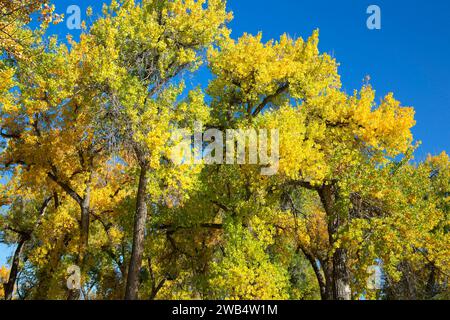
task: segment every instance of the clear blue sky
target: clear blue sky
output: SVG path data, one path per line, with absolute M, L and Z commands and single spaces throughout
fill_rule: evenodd
M 293 36 L 308 37 L 314 29 L 320 28 L 320 51 L 331 53 L 341 63 L 340 72 L 345 90 L 351 92 L 361 86 L 363 77 L 371 75 L 371 82 L 380 97 L 391 91 L 405 105 L 415 107 L 417 124 L 414 130 L 415 138 L 423 142 L 415 157 L 421 161 L 428 153 L 436 154 L 446 150 L 450 153 L 450 132 L 449 128 L 450 110 L 450 0 L 421 1 L 417 0 L 338 0 L 321 0 L 317 1 L 303 0 L 228 0 L 229 9 L 233 11 L 235 18 L 231 25 L 234 38 L 241 36 L 243 32 L 255 34 L 261 30 L 266 40 L 277 38 L 285 32 Z M 369 30 L 366 26 L 367 17 L 366 10 L 370 4 L 376 4 L 381 8 L 382 30 Z M 86 0 L 76 1 L 56 0 L 57 12 L 64 12 L 69 4 L 79 4 L 83 13 L 90 4 L 94 9 L 94 14 L 100 11 L 102 1 Z M 68 30 L 64 23 L 53 30 L 59 34 L 78 33 Z M 0 245 L 0 265 L 5 262 L 5 257 L 11 253 Z

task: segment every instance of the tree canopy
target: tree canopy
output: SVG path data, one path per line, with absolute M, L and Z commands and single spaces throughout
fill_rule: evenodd
M 413 156 L 419 145 L 413 138 L 414 108 L 401 105 L 392 92 L 377 102 L 375 90 L 368 82 L 351 94 L 342 89 L 336 58 L 319 51 L 319 32 L 314 30 L 308 39 L 285 36 L 264 43 L 260 34 L 233 39 L 228 24 L 233 19 L 223 0 L 113 0 L 89 26 L 85 26 L 79 39 L 60 39 L 47 33 L 48 24 L 61 22 L 62 17 L 54 14 L 52 3 L 37 1 L 1 1 L 0 40 L 1 185 L 0 242 L 15 246 L 7 266 L 0 266 L 0 298 L 8 299 L 325 299 L 329 300 L 366 299 L 450 299 L 450 157 L 444 152 L 417 163 Z M 194 130 L 199 122 L 207 129 L 230 130 L 279 130 L 279 159 L 276 175 L 261 175 L 261 165 L 247 164 L 228 165 L 171 161 L 174 131 L 180 128 Z M 207 88 L 191 86 L 199 68 L 207 68 L 211 75 Z M 66 286 L 72 265 L 80 269 L 80 288 Z M 34 30 L 29 25 L 33 13 L 43 22 Z M 372 284 L 374 266 L 382 275 L 376 286 Z

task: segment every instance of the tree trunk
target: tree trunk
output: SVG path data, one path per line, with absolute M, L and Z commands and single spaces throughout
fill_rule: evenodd
M 315 274 L 319 286 L 321 298 L 323 300 L 331 300 L 330 290 L 327 290 L 327 282 L 326 271 L 322 262 L 321 260 L 320 263 L 320 267 L 319 267 L 317 259 L 309 252 L 304 248 L 300 245 L 297 251 L 301 250 L 309 262 Z M 323 271 L 324 274 L 322 274 L 322 269 Z
M 153 285 L 152 290 L 150 295 L 149 300 L 155 300 L 157 295 L 159 292 L 163 287 L 166 281 L 166 279 L 164 279 L 160 281 L 156 287 L 153 283 Z
M 329 290 L 332 289 L 332 300 L 351 300 L 350 274 L 347 265 L 347 251 L 343 248 L 337 248 L 333 255 L 332 264 L 328 270 L 330 278 L 328 279 L 328 296 L 329 294 Z M 339 195 L 336 187 L 332 184 L 328 185 L 324 185 L 319 191 L 320 198 L 328 217 L 328 229 L 330 246 L 333 247 L 336 240 L 336 236 L 342 226 L 342 219 L 336 203 Z
M 81 222 L 80 237 L 79 258 L 79 262 L 81 266 L 85 259 L 88 246 L 89 238 L 90 213 L 90 199 L 91 195 L 90 184 L 88 184 L 85 191 L 85 195 L 83 201 L 81 205 Z
M 39 214 L 37 220 L 33 229 L 29 231 L 20 233 L 20 239 L 18 244 L 14 253 L 11 269 L 9 274 L 8 281 L 4 286 L 5 296 L 5 300 L 11 300 L 14 292 L 14 287 L 17 280 L 17 276 L 19 271 L 20 257 L 24 246 L 27 241 L 30 240 L 35 229 L 39 227 L 42 221 L 42 219 L 45 214 L 48 205 L 52 198 L 53 197 L 47 197 L 44 201 L 39 211 Z
M 137 194 L 136 207 L 132 252 L 129 267 L 126 287 L 125 300 L 134 300 L 138 299 L 138 293 L 140 269 L 141 267 L 144 248 L 145 229 L 147 218 L 147 207 L 146 202 L 147 184 L 148 180 L 147 175 L 147 170 L 146 166 L 141 166 L 141 169 Z
M 425 299 L 431 300 L 436 294 L 436 285 L 437 279 L 436 275 L 437 271 L 435 266 L 432 264 L 430 264 L 430 274 L 427 283 L 426 288 Z
M 20 240 L 14 253 L 13 259 L 9 275 L 8 281 L 4 286 L 5 300 L 11 300 L 14 292 L 14 289 L 17 278 L 19 267 L 20 260 L 20 256 L 22 252 L 23 247 L 25 243 L 28 239 L 26 236 L 21 236 Z
M 328 300 L 329 301 L 334 300 L 333 281 L 333 263 L 331 259 L 327 259 L 323 269 L 325 276 L 325 289 L 324 300 Z
M 90 207 L 91 189 L 90 185 L 92 180 L 90 178 L 85 189 L 85 194 L 80 204 L 81 212 L 80 237 L 79 250 L 78 254 L 77 261 L 78 266 L 82 269 L 84 265 L 88 247 L 89 241 L 90 212 Z M 74 289 L 69 291 L 68 300 L 79 300 L 81 295 L 80 289 Z
M 338 248 L 333 256 L 333 282 L 334 300 L 351 300 L 350 275 L 347 266 L 347 254 L 346 249 Z

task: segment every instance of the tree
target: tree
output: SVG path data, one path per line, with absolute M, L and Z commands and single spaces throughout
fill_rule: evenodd
M 105 17 L 96 22 L 91 31 L 91 35 L 85 41 L 92 41 L 96 48 L 86 61 L 90 61 L 94 70 L 100 66 L 110 71 L 95 80 L 102 88 L 107 97 L 105 115 L 111 122 L 112 129 L 123 150 L 131 154 L 139 176 L 137 185 L 133 247 L 129 266 L 126 293 L 126 299 L 137 299 L 139 283 L 138 278 L 142 262 L 147 214 L 147 194 L 157 201 L 161 194 L 159 188 L 149 190 L 148 185 L 166 179 L 171 187 L 175 187 L 177 180 L 182 185 L 180 189 L 189 187 L 190 181 L 182 181 L 180 172 L 167 163 L 169 156 L 168 143 L 171 129 L 174 125 L 191 122 L 198 117 L 199 121 L 206 113 L 206 108 L 198 92 L 192 90 L 186 102 L 180 102 L 179 98 L 184 88 L 179 76 L 184 72 L 195 70 L 200 62 L 200 52 L 219 38 L 224 30 L 223 25 L 229 17 L 221 0 L 204 1 L 144 1 L 139 4 L 129 1 L 121 4 L 114 1 L 109 8 L 105 8 Z
M 32 19 L 32 14 L 35 14 L 41 22 L 41 27 L 44 27 L 51 23 L 57 24 L 62 21 L 64 15 L 54 14 L 55 9 L 54 5 L 49 5 L 49 0 L 0 0 L 0 48 L 8 54 L 13 56 L 18 59 L 26 59 L 27 53 L 23 51 L 28 47 L 31 36 L 30 30 L 23 27 L 30 23 Z
M 417 163 L 412 156 L 417 148 L 410 129 L 415 125 L 414 108 L 404 107 L 390 93 L 376 103 L 375 91 L 368 82 L 351 95 L 342 89 L 336 60 L 318 49 L 318 30 L 305 40 L 284 35 L 277 41 L 263 42 L 262 34 L 231 38 L 227 23 L 231 18 L 224 1 L 145 0 L 141 1 L 113 1 L 90 26 L 86 25 L 78 41 L 68 37 L 67 42 L 46 34 L 47 24 L 55 18 L 51 4 L 31 1 L 21 8 L 15 0 L 4 5 L 0 26 L 12 37 L 1 39 L 0 79 L 1 187 L 0 241 L 15 247 L 7 268 L 0 269 L 0 278 L 5 284 L 0 293 L 6 299 L 327 299 L 447 299 L 450 269 L 449 158 L 445 153 Z M 274 176 L 261 175 L 264 164 L 207 164 L 198 160 L 199 149 L 192 141 L 189 150 L 198 152 L 193 163 L 183 154 L 181 165 L 170 160 L 179 141 L 173 137 L 177 129 L 197 130 L 210 129 L 254 129 L 259 134 L 278 129 L 280 158 Z M 212 74 L 206 90 L 192 84 L 202 63 Z M 68 290 L 66 283 L 74 264 L 81 269 L 81 290 Z M 374 266 L 381 270 L 384 279 L 379 288 L 367 284 Z M 32 12 L 44 14 L 42 26 L 32 30 L 27 26 Z
M 280 177 L 285 186 L 294 186 L 315 191 L 326 215 L 329 252 L 321 261 L 316 257 L 310 259 L 314 268 L 318 260 L 323 271 L 317 272 L 323 298 L 330 299 L 351 299 L 351 294 L 348 250 L 341 238 L 341 233 L 351 225 L 354 218 L 359 218 L 362 210 L 368 217 L 385 214 L 376 204 L 378 199 L 369 193 L 362 195 L 362 188 L 366 182 L 363 173 L 367 171 L 380 174 L 375 168 L 388 167 L 394 157 L 407 153 L 412 147 L 412 136 L 410 130 L 414 124 L 413 108 L 403 108 L 389 93 L 377 107 L 374 102 L 375 92 L 369 85 L 365 85 L 360 92 L 350 96 L 340 90 L 341 86 L 337 72 L 337 63 L 329 56 L 318 52 L 318 32 L 307 41 L 290 39 L 285 35 L 277 42 L 261 43 L 261 34 L 256 37 L 245 35 L 237 41 L 228 40 L 221 48 L 210 52 L 210 66 L 216 77 L 210 84 L 209 92 L 214 98 L 212 106 L 221 124 L 230 127 L 248 123 L 264 128 L 279 128 L 281 132 L 281 143 Z M 381 186 L 372 182 L 374 189 Z M 242 116 L 236 118 L 236 113 Z

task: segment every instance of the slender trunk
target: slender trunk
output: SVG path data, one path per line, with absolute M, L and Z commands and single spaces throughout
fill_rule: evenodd
M 5 296 L 5 300 L 11 300 L 14 292 L 14 288 L 17 278 L 19 270 L 20 258 L 23 248 L 26 242 L 31 239 L 32 234 L 36 228 L 40 226 L 42 219 L 45 214 L 47 207 L 52 198 L 48 196 L 44 201 L 39 211 L 39 215 L 35 224 L 34 228 L 30 231 L 21 233 L 19 242 L 14 253 L 11 269 L 9 275 L 8 282 L 4 286 Z
M 333 283 L 333 265 L 332 261 L 328 262 L 327 260 L 327 263 L 324 268 L 325 280 L 325 299 L 323 300 L 334 300 Z
M 436 294 L 436 278 L 437 280 L 436 273 L 436 267 L 432 264 L 430 264 L 430 274 L 427 282 L 426 289 L 425 299 L 427 299 L 431 300 Z
M 319 286 L 321 298 L 323 300 L 329 300 L 327 294 L 326 279 L 322 273 L 322 270 L 323 266 L 321 262 L 322 269 L 321 266 L 320 268 L 317 261 L 311 253 L 301 246 L 299 246 L 299 250 L 301 250 L 309 262 L 315 274 Z
M 309 260 L 313 268 L 315 274 L 318 281 L 319 286 L 320 290 L 321 299 L 324 300 L 328 300 L 326 284 L 326 281 L 324 277 L 321 272 L 320 268 L 317 266 L 317 262 Z
M 126 287 L 125 300 L 134 300 L 138 299 L 139 276 L 141 267 L 144 248 L 145 228 L 147 217 L 146 195 L 148 178 L 147 177 L 147 170 L 146 166 L 141 166 L 141 169 L 137 194 L 136 207 L 132 252 L 130 260 Z
M 89 238 L 90 213 L 90 199 L 91 195 L 90 184 L 88 184 L 85 191 L 85 196 L 81 205 L 81 222 L 80 237 L 79 258 L 79 262 L 81 266 L 85 259 L 88 246 Z
M 160 281 L 156 287 L 153 283 L 153 286 L 152 291 L 150 295 L 149 300 L 155 300 L 157 295 L 159 292 L 163 287 L 166 281 L 166 279 L 164 279 Z
M 4 286 L 5 300 L 11 300 L 13 295 L 19 269 L 20 258 L 25 242 L 29 239 L 25 236 L 21 236 L 20 240 L 14 253 L 13 259 L 10 272 L 9 275 L 8 281 Z

